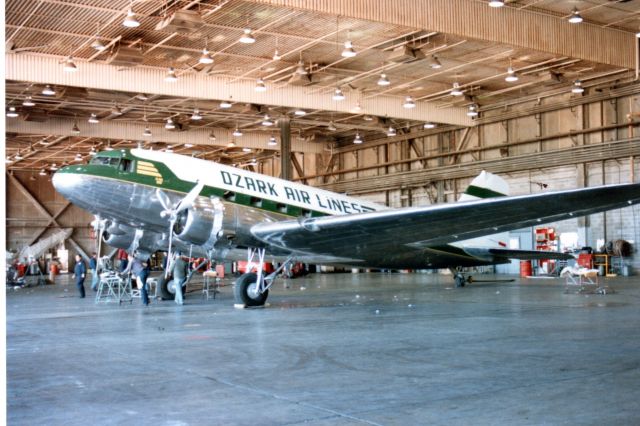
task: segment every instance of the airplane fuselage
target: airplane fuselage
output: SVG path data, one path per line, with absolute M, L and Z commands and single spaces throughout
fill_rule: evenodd
M 200 236 L 187 233 L 187 237 L 174 239 L 176 246 L 183 251 L 190 250 L 194 256 L 211 256 L 219 260 L 240 257 L 238 250 L 250 247 L 264 247 L 270 257 L 277 259 L 292 255 L 302 262 L 400 269 L 415 269 L 496 264 L 495 260 L 475 257 L 465 252 L 463 248 L 447 245 L 419 248 L 398 245 L 390 240 L 387 247 L 361 257 L 355 249 L 353 256 L 340 258 L 319 256 L 302 250 L 292 251 L 268 246 L 252 235 L 251 228 L 257 224 L 330 215 L 345 215 L 387 210 L 385 206 L 311 187 L 195 158 L 149 150 L 135 149 L 101 152 L 88 164 L 68 166 L 60 170 L 54 175 L 53 181 L 55 188 L 74 204 L 110 222 L 107 241 L 110 245 L 149 254 L 157 250 L 167 250 L 168 220 L 160 214 L 164 210 L 157 192 L 163 191 L 175 204 L 200 181 L 204 186 L 193 209 L 193 216 L 202 223 L 218 216 L 222 219 L 210 236 Z M 193 241 L 208 241 L 197 245 Z M 421 255 L 416 257 L 416 250 L 421 251 Z M 184 224 L 192 223 L 185 218 Z

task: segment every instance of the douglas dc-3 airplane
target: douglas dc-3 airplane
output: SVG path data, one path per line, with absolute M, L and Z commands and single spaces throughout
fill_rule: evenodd
M 246 258 L 257 265 L 256 273 L 248 272 L 237 279 L 234 291 L 237 302 L 249 306 L 263 305 L 277 273 L 294 260 L 307 263 L 347 265 L 365 268 L 408 269 L 451 268 L 458 286 L 463 286 L 468 279 L 462 272 L 463 267 L 506 263 L 511 259 L 568 258 L 567 254 L 509 249 L 501 240 L 507 231 L 628 206 L 640 202 L 640 184 L 622 184 L 510 197 L 505 196 L 508 190 L 506 181 L 485 171 L 473 181 L 459 203 L 395 209 L 323 190 L 187 156 L 141 149 L 101 151 L 88 164 L 68 166 L 59 170 L 53 177 L 54 188 L 73 203 L 95 214 L 106 243 L 144 258 L 156 251 L 167 251 L 170 259 L 172 249 L 215 260 Z M 262 272 L 265 259 L 284 262 L 275 272 L 266 276 Z M 162 279 L 161 288 L 164 297 L 172 297 L 170 285 Z

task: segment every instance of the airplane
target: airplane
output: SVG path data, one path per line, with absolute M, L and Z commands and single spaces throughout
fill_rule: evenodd
M 233 290 L 237 303 L 247 306 L 263 306 L 277 274 L 293 262 L 342 265 L 363 268 L 400 269 L 452 269 L 457 287 L 470 281 L 461 268 L 508 263 L 510 259 L 568 259 L 570 254 L 510 249 L 501 240 L 508 231 L 628 206 L 640 203 L 640 183 L 621 184 L 507 197 L 508 185 L 501 177 L 485 172 L 476 177 L 459 202 L 419 207 L 393 208 L 340 194 L 188 156 L 139 148 L 99 152 L 86 164 L 71 165 L 58 170 L 52 178 L 55 189 L 74 204 L 94 214 L 104 241 L 112 247 L 123 248 L 144 260 L 157 251 L 167 251 L 170 260 L 175 250 L 216 261 L 246 259 L 257 267 L 255 273 L 248 271 L 237 279 Z M 158 283 L 163 298 L 172 298 L 175 291 L 166 276 Z M 283 263 L 272 273 L 266 276 L 262 270 L 266 259 Z

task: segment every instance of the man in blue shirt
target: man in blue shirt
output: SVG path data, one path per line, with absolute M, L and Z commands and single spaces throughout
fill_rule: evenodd
M 80 294 L 80 298 L 84 298 L 85 296 L 84 280 L 86 275 L 86 267 L 82 258 L 78 253 L 75 257 L 76 262 L 74 270 L 74 276 L 78 290 Z
M 93 291 L 97 291 L 98 283 L 99 283 L 98 264 L 97 254 L 94 251 L 89 261 L 89 269 L 91 269 L 92 273 L 92 278 L 91 287 Z

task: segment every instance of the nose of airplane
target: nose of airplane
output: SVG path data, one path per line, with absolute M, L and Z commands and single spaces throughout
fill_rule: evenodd
M 71 166 L 60 168 L 52 177 L 52 183 L 55 189 L 66 198 L 72 201 L 73 195 L 77 193 L 81 185 L 81 178 L 76 174 L 71 172 Z

